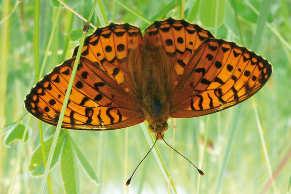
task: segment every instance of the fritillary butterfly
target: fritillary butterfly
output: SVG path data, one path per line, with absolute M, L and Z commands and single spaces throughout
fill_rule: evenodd
M 106 27 L 97 29 L 94 33 L 86 38 L 73 86 L 62 124 L 62 128 L 96 130 L 107 130 L 123 128 L 138 124 L 146 120 L 150 128 L 156 135 L 156 140 L 145 156 L 137 166 L 125 184 L 130 185 L 131 179 L 138 167 L 155 145 L 158 139 L 162 139 L 167 145 L 179 154 L 196 168 L 201 175 L 205 174 L 187 158 L 166 142 L 163 136 L 168 127 L 167 120 L 171 118 L 177 118 L 196 117 L 216 112 L 240 103 L 250 97 L 260 89 L 270 77 L 272 70 L 271 66 L 266 60 L 245 48 L 238 46 L 234 43 L 215 38 L 211 33 L 194 24 L 189 23 L 183 20 L 175 20 L 171 18 L 163 21 L 156 21 L 146 29 L 143 36 L 140 29 L 128 24 L 111 24 Z M 57 124 L 75 59 L 78 46 L 72 57 L 61 65 L 55 68 L 39 82 L 35 86 L 27 96 L 25 104 L 28 111 L 41 120 L 53 125 Z
M 245 48 L 238 46 L 234 43 L 215 38 L 211 33 L 194 24 L 189 23 L 183 20 L 175 20 L 171 18 L 162 21 L 156 21 L 146 29 L 143 36 L 140 29 L 128 24 L 111 24 L 106 27 L 97 29 L 93 34 L 86 38 L 77 72 L 63 122 L 61 127 L 73 129 L 107 130 L 123 128 L 138 124 L 146 120 L 150 128 L 156 135 L 158 139 L 162 137 L 168 126 L 166 121 L 170 118 L 180 118 L 201 116 L 222 110 L 239 103 L 250 97 L 264 85 L 271 75 L 271 66 L 266 60 Z M 55 68 L 39 82 L 35 86 L 27 96 L 25 103 L 27 110 L 35 116 L 43 121 L 53 125 L 57 123 L 72 70 L 72 65 L 75 59 L 75 51 L 72 58 Z

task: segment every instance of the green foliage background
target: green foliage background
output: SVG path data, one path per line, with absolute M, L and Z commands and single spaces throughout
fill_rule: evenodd
M 36 193 L 95 193 L 232 193 L 290 193 L 291 181 L 290 175 L 291 169 L 290 161 L 291 155 L 291 77 L 291 4 L 290 0 L 152 0 L 89 0 L 83 1 L 73 0 L 69 1 L 55 0 L 48 1 L 34 0 L 0 0 L 0 103 L 0 193 L 21 193 L 25 194 Z M 51 170 L 48 176 L 44 176 L 46 161 L 56 128 L 40 122 L 25 111 L 23 102 L 33 83 L 54 67 L 72 55 L 72 51 L 82 36 L 83 19 L 88 18 L 92 7 L 94 12 L 90 23 L 97 27 L 106 25 L 110 22 L 121 23 L 127 22 L 143 29 L 155 20 L 171 17 L 185 19 L 192 23 L 196 23 L 209 30 L 217 37 L 232 41 L 257 52 L 273 64 L 273 75 L 264 88 L 249 100 L 228 110 L 215 114 L 198 118 L 174 120 L 169 121 L 170 127 L 165 136 L 171 144 L 186 155 L 206 172 L 206 176 L 200 177 L 192 167 L 162 143 L 158 143 L 157 149 L 142 165 L 128 188 L 123 186 L 130 173 L 152 143 L 150 136 L 144 124 L 126 129 L 104 132 L 74 131 L 62 130 L 58 138 L 54 156 L 51 161 Z M 94 31 L 91 27 L 90 33 Z

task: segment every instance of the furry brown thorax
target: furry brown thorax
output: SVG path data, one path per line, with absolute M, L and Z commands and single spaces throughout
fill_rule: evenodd
M 167 121 L 169 117 L 170 113 L 170 101 L 172 92 L 169 83 L 171 83 L 171 79 L 173 63 L 170 61 L 168 56 L 165 52 L 161 47 L 156 47 L 148 42 L 144 42 L 144 43 L 140 49 L 135 51 L 130 55 L 132 60 L 128 61 L 135 61 L 135 65 L 131 65 L 133 74 L 131 73 L 134 84 L 134 88 L 135 94 L 143 110 L 142 110 L 148 123 L 150 130 L 157 134 L 157 137 L 164 134 L 168 127 Z M 140 79 L 141 76 L 144 79 Z

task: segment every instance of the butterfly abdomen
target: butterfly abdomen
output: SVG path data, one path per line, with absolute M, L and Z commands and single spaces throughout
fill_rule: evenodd
M 149 43 L 145 41 L 141 49 L 141 56 L 140 64 L 135 64 L 135 68 L 140 68 L 142 73 L 141 77 L 137 75 L 135 80 L 137 80 L 136 85 L 137 89 L 135 90 L 140 91 L 140 99 L 145 118 L 149 123 L 149 128 L 156 133 L 161 133 L 167 129 L 167 121 L 169 117 L 169 104 L 171 96 L 171 90 L 172 86 L 170 85 L 171 81 L 171 70 L 172 64 L 164 50 L 159 47 L 147 44 Z

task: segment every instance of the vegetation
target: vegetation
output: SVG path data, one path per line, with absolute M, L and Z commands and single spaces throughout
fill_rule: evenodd
M 248 0 L 244 1 L 234 0 L 125 0 L 89 0 L 85 1 L 71 0 L 53 0 L 49 1 L 33 0 L 0 0 L 0 120 L 0 193 L 18 194 L 41 193 L 57 194 L 62 193 L 72 194 L 77 193 L 201 193 L 269 193 L 276 194 L 291 192 L 290 162 L 291 154 L 291 117 L 290 102 L 291 92 L 290 88 L 291 78 L 291 3 L 287 0 Z M 202 177 L 184 160 L 167 147 L 163 142 L 158 142 L 156 148 L 138 170 L 129 187 L 125 187 L 125 181 L 152 143 L 151 135 L 144 124 L 120 130 L 103 132 L 60 130 L 37 120 L 25 111 L 23 100 L 33 85 L 54 67 L 71 56 L 74 48 L 83 41 L 82 27 L 88 19 L 91 23 L 90 34 L 97 28 L 107 25 L 111 22 L 132 24 L 144 29 L 155 20 L 160 20 L 171 16 L 187 20 L 209 30 L 217 37 L 232 41 L 255 51 L 273 64 L 273 75 L 264 88 L 248 101 L 219 113 L 197 118 L 170 120 L 170 127 L 166 134 L 168 142 L 187 156 L 205 171 L 206 175 Z

